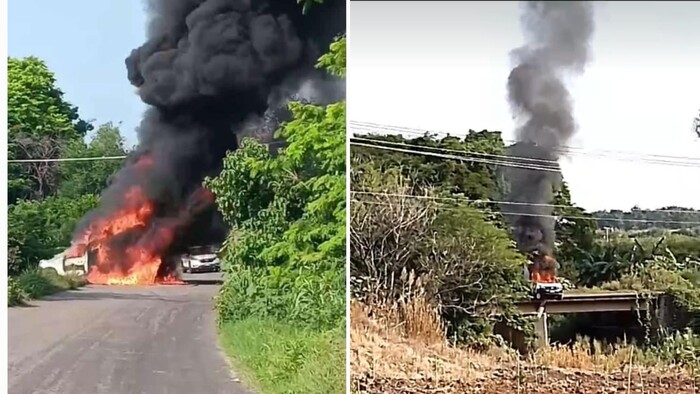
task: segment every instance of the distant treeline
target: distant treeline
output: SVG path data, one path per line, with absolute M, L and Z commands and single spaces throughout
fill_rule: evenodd
M 595 211 L 591 214 L 597 218 L 603 218 L 596 220 L 600 229 L 607 227 L 625 230 L 638 230 L 661 229 L 671 230 L 686 229 L 700 229 L 700 210 L 675 206 L 670 206 L 659 209 L 651 210 L 640 209 L 634 206 L 630 211 L 614 210 Z

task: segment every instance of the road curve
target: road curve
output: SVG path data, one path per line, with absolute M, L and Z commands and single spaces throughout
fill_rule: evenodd
M 218 285 L 196 285 L 137 287 L 115 287 L 89 286 L 76 291 L 64 292 L 40 301 L 31 302 L 31 306 L 8 308 L 8 335 L 9 393 L 14 394 L 93 394 L 97 393 L 122 394 L 174 394 L 207 393 L 246 394 L 250 393 L 236 378 L 217 344 L 212 300 Z

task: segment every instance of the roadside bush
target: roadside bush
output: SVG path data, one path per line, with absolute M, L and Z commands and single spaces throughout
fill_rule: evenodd
M 16 278 L 16 282 L 22 293 L 27 299 L 37 299 L 57 292 L 75 289 L 85 284 L 84 280 L 80 277 L 68 276 L 61 276 L 51 269 L 42 270 L 37 269 L 25 271 Z
M 357 192 L 351 205 L 351 272 L 354 297 L 367 304 L 389 304 L 407 296 L 405 289 L 413 287 L 417 291 L 423 292 L 438 309 L 446 322 L 448 330 L 460 340 L 471 341 L 478 337 L 490 334 L 492 325 L 497 319 L 504 318 L 518 324 L 513 302 L 525 288 L 523 273 L 523 258 L 516 250 L 506 231 L 489 222 L 482 212 L 464 205 L 446 205 L 430 199 L 432 190 L 416 188 L 396 172 L 379 172 L 365 169 L 362 175 L 355 174 L 356 182 L 353 187 Z M 379 192 L 378 196 L 362 192 Z M 409 283 L 415 277 L 416 285 Z M 428 198 L 413 198 L 412 195 Z
M 8 281 L 8 306 L 14 306 L 22 303 L 25 299 L 25 295 L 20 285 L 15 278 L 9 276 Z
M 238 266 L 231 268 L 216 300 L 216 306 L 220 323 L 242 320 L 250 316 L 269 317 L 315 328 L 330 328 L 342 326 L 344 314 L 345 299 L 343 291 L 338 290 L 344 288 L 344 267 L 340 266 L 317 272 L 306 270 L 291 271 L 286 267 L 267 267 L 259 268 Z
M 8 247 L 11 252 L 8 257 L 8 274 L 17 275 L 26 270 L 36 268 L 40 260 L 51 257 L 65 248 L 70 244 L 72 233 L 78 221 L 85 213 L 96 206 L 98 202 L 98 197 L 93 195 L 85 195 L 80 198 L 49 197 L 43 200 L 20 201 L 8 208 Z
M 696 370 L 700 369 L 700 335 L 694 333 L 691 329 L 687 329 L 683 332 L 677 332 L 665 338 L 659 343 L 647 349 L 644 354 L 648 359 L 660 360 L 668 364 L 678 365 L 691 368 Z
M 345 102 L 322 107 L 294 103 L 289 106 L 294 118 L 279 131 L 289 144 L 278 156 L 272 157 L 264 146 L 250 139 L 244 141 L 239 149 L 225 157 L 223 171 L 215 178 L 206 180 L 205 184 L 217 196 L 216 203 L 232 229 L 223 247 L 224 269 L 229 273 L 216 302 L 220 323 L 252 316 L 279 318 L 305 326 L 323 328 L 343 326 L 345 311 Z

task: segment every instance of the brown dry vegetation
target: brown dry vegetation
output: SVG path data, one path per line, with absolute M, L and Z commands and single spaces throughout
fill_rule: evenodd
M 421 298 L 414 298 L 392 305 L 366 305 L 355 302 L 351 303 L 351 390 L 355 393 L 549 393 L 620 393 L 679 394 L 700 393 L 700 381 L 687 371 L 667 366 L 642 366 L 635 363 L 635 348 L 628 346 L 608 355 L 604 354 L 594 355 L 584 346 L 564 347 L 553 347 L 535 354 L 525 360 L 512 351 L 497 347 L 487 352 L 477 352 L 452 346 L 445 340 L 444 331 L 436 311 Z

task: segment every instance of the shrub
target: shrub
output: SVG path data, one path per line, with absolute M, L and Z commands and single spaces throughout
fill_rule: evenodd
M 8 277 L 8 305 L 11 306 L 17 305 L 23 303 L 26 297 L 20 285 L 16 279 L 12 277 Z
M 97 205 L 98 197 L 91 195 L 86 195 L 79 199 L 56 197 L 51 197 L 43 200 L 21 201 L 9 207 L 8 212 L 8 247 L 11 252 L 8 257 L 8 273 L 15 276 L 28 269 L 36 268 L 39 260 L 51 257 L 65 248 L 70 244 L 72 233 L 79 219 L 88 211 Z
M 292 104 L 293 120 L 285 125 L 280 133 L 290 143 L 278 156 L 272 157 L 264 146 L 252 140 L 245 140 L 239 149 L 225 157 L 223 171 L 215 178 L 205 180 L 206 186 L 217 196 L 216 203 L 232 229 L 223 247 L 224 269 L 229 273 L 216 302 L 220 323 L 252 316 L 280 318 L 300 325 L 318 328 L 343 327 L 345 308 L 345 103 L 337 103 L 326 107 Z
M 84 280 L 80 277 L 74 276 L 61 276 L 52 269 L 46 269 L 44 270 L 37 269 L 25 271 L 16 278 L 16 282 L 24 295 L 29 299 L 36 299 L 61 291 L 74 289 L 85 284 Z
M 445 206 L 430 199 L 432 190 L 419 190 L 395 172 L 384 173 L 368 171 L 361 175 L 356 175 L 355 189 L 359 191 L 351 206 L 351 272 L 354 297 L 368 304 L 389 304 L 411 295 L 405 290 L 412 287 L 424 293 L 441 313 L 451 334 L 463 340 L 471 340 L 490 333 L 491 324 L 503 317 L 514 323 L 518 322 L 513 303 L 524 288 L 523 261 L 506 232 L 487 220 L 484 213 L 464 205 Z M 418 286 L 410 284 L 415 276 Z M 379 192 L 378 196 L 362 192 Z M 411 195 L 427 197 L 414 199 Z

